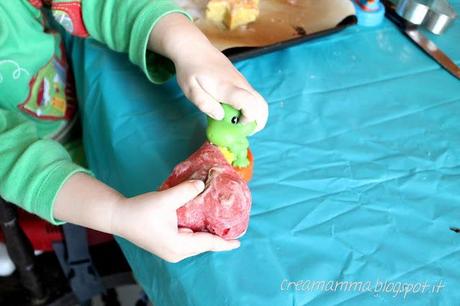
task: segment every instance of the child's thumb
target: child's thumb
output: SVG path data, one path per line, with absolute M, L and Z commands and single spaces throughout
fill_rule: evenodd
M 171 206 L 171 208 L 177 209 L 196 197 L 198 195 L 204 190 L 205 186 L 204 182 L 199 180 L 190 180 L 192 181 L 187 181 L 166 190 L 162 191 L 162 193 L 166 200 L 168 206 Z

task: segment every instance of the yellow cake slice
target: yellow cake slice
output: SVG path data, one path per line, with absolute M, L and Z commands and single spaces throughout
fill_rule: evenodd
M 225 24 L 230 30 L 232 30 L 238 27 L 255 21 L 259 14 L 259 0 L 210 0 L 207 5 L 206 13 L 206 17 L 212 21 Z

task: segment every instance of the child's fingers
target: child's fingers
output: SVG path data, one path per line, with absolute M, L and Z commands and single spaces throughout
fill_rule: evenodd
M 202 77 L 196 81 L 202 89 L 210 96 L 214 98 L 214 101 L 218 101 L 226 103 L 237 109 L 242 111 L 242 122 L 248 123 L 249 122 L 256 121 L 257 124 L 256 131 L 262 130 L 267 121 L 268 113 L 268 108 L 267 104 L 261 95 L 256 92 L 248 83 L 246 86 L 238 86 L 234 83 L 227 83 L 225 84 L 219 83 L 214 80 Z
M 227 251 L 235 249 L 240 246 L 240 242 L 237 240 L 226 240 L 215 235 L 208 233 L 200 232 L 195 233 L 191 233 L 179 234 L 180 242 L 187 257 L 199 254 L 204 252 L 211 251 L 217 252 L 218 251 Z
M 249 91 L 251 92 L 254 98 L 252 105 L 253 105 L 253 110 L 249 110 L 254 112 L 255 122 L 256 120 L 257 125 L 255 130 L 253 134 L 256 133 L 264 128 L 267 122 L 268 118 L 268 105 L 264 98 L 257 92 L 254 90 Z M 245 111 L 244 107 L 242 110 L 244 116 L 243 117 L 241 121 L 243 123 L 248 123 L 252 121 L 250 117 L 246 116 L 247 111 Z
M 209 78 L 202 77 L 196 81 L 202 89 L 210 96 L 214 98 L 214 100 L 232 105 L 235 109 L 241 110 L 244 108 L 249 109 L 252 105 L 254 101 L 254 96 L 242 87 L 238 87 L 231 83 L 221 83 Z M 250 111 L 249 113 L 254 113 Z
M 253 90 L 247 90 L 242 88 L 235 87 L 234 86 L 232 90 L 224 100 L 229 104 L 236 108 L 241 110 L 242 114 L 241 123 L 247 123 L 255 121 L 257 125 L 254 133 L 259 131 L 265 127 L 267 121 L 268 115 L 268 106 L 264 99 L 256 92 Z
M 224 111 L 220 103 L 211 96 L 196 82 L 191 88 L 188 97 L 200 110 L 216 120 L 220 120 L 224 118 Z
M 228 86 L 228 88 L 223 91 L 223 96 L 219 99 L 231 105 L 235 108 L 241 110 L 243 115 L 247 118 L 248 121 L 254 121 L 257 119 L 256 114 L 256 109 L 255 96 L 250 92 L 246 89 L 234 86 Z
M 182 228 L 184 227 L 178 229 L 179 234 L 180 233 L 193 233 L 193 230 L 192 230 L 188 228 Z
M 174 244 L 169 248 L 173 251 L 162 257 L 169 262 L 175 263 L 187 258 L 209 251 L 229 251 L 238 248 L 241 243 L 237 240 L 225 240 L 215 235 L 209 234 L 211 233 L 199 232 L 195 233 L 189 229 L 183 228 L 179 228 L 179 233 L 169 241 Z
M 182 183 L 178 185 L 163 191 L 161 191 L 162 198 L 166 205 L 172 209 L 176 210 L 177 209 L 193 199 L 204 190 L 205 186 L 204 182 L 197 180 L 187 181 Z

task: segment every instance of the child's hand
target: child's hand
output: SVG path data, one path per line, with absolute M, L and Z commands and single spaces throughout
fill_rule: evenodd
M 134 243 L 140 247 L 170 262 L 177 262 L 188 257 L 208 251 L 225 251 L 238 248 L 240 244 L 238 240 L 227 241 L 217 236 L 207 233 L 195 233 L 187 229 L 178 229 L 176 210 L 204 190 L 204 183 L 200 181 L 189 181 L 164 191 L 144 194 L 130 199 L 122 199 L 115 208 L 112 218 L 112 232 Z
M 197 46 L 190 50 L 183 56 L 179 57 L 175 63 L 178 83 L 184 92 L 188 99 L 192 101 L 200 110 L 217 120 L 223 119 L 224 115 L 224 111 L 219 102 L 224 102 L 231 105 L 237 109 L 242 110 L 242 121 L 245 122 L 257 121 L 257 126 L 255 132 L 260 130 L 266 125 L 268 114 L 268 108 L 267 104 L 260 94 L 258 94 L 225 56 L 219 51 L 213 47 L 207 46 Z
M 257 93 L 226 57 L 221 52 L 214 48 L 208 40 L 187 18 L 180 14 L 169 14 L 161 19 L 155 26 L 150 36 L 149 48 L 170 58 L 175 64 L 178 82 L 187 97 L 202 111 L 214 118 L 219 120 L 223 118 L 224 112 L 219 102 L 223 102 L 231 105 L 235 108 L 241 110 L 243 115 L 242 122 L 257 121 L 256 132 L 264 128 L 268 117 L 268 105 L 261 95 Z

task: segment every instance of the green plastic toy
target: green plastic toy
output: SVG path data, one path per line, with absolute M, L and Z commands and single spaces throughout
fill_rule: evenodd
M 219 147 L 228 161 L 234 166 L 240 168 L 244 168 L 248 166 L 249 162 L 247 154 L 249 143 L 247 137 L 256 129 L 256 121 L 245 124 L 240 123 L 241 112 L 238 110 L 227 104 L 222 104 L 225 114 L 224 119 L 218 121 L 209 117 L 208 116 L 207 139 L 213 144 Z

